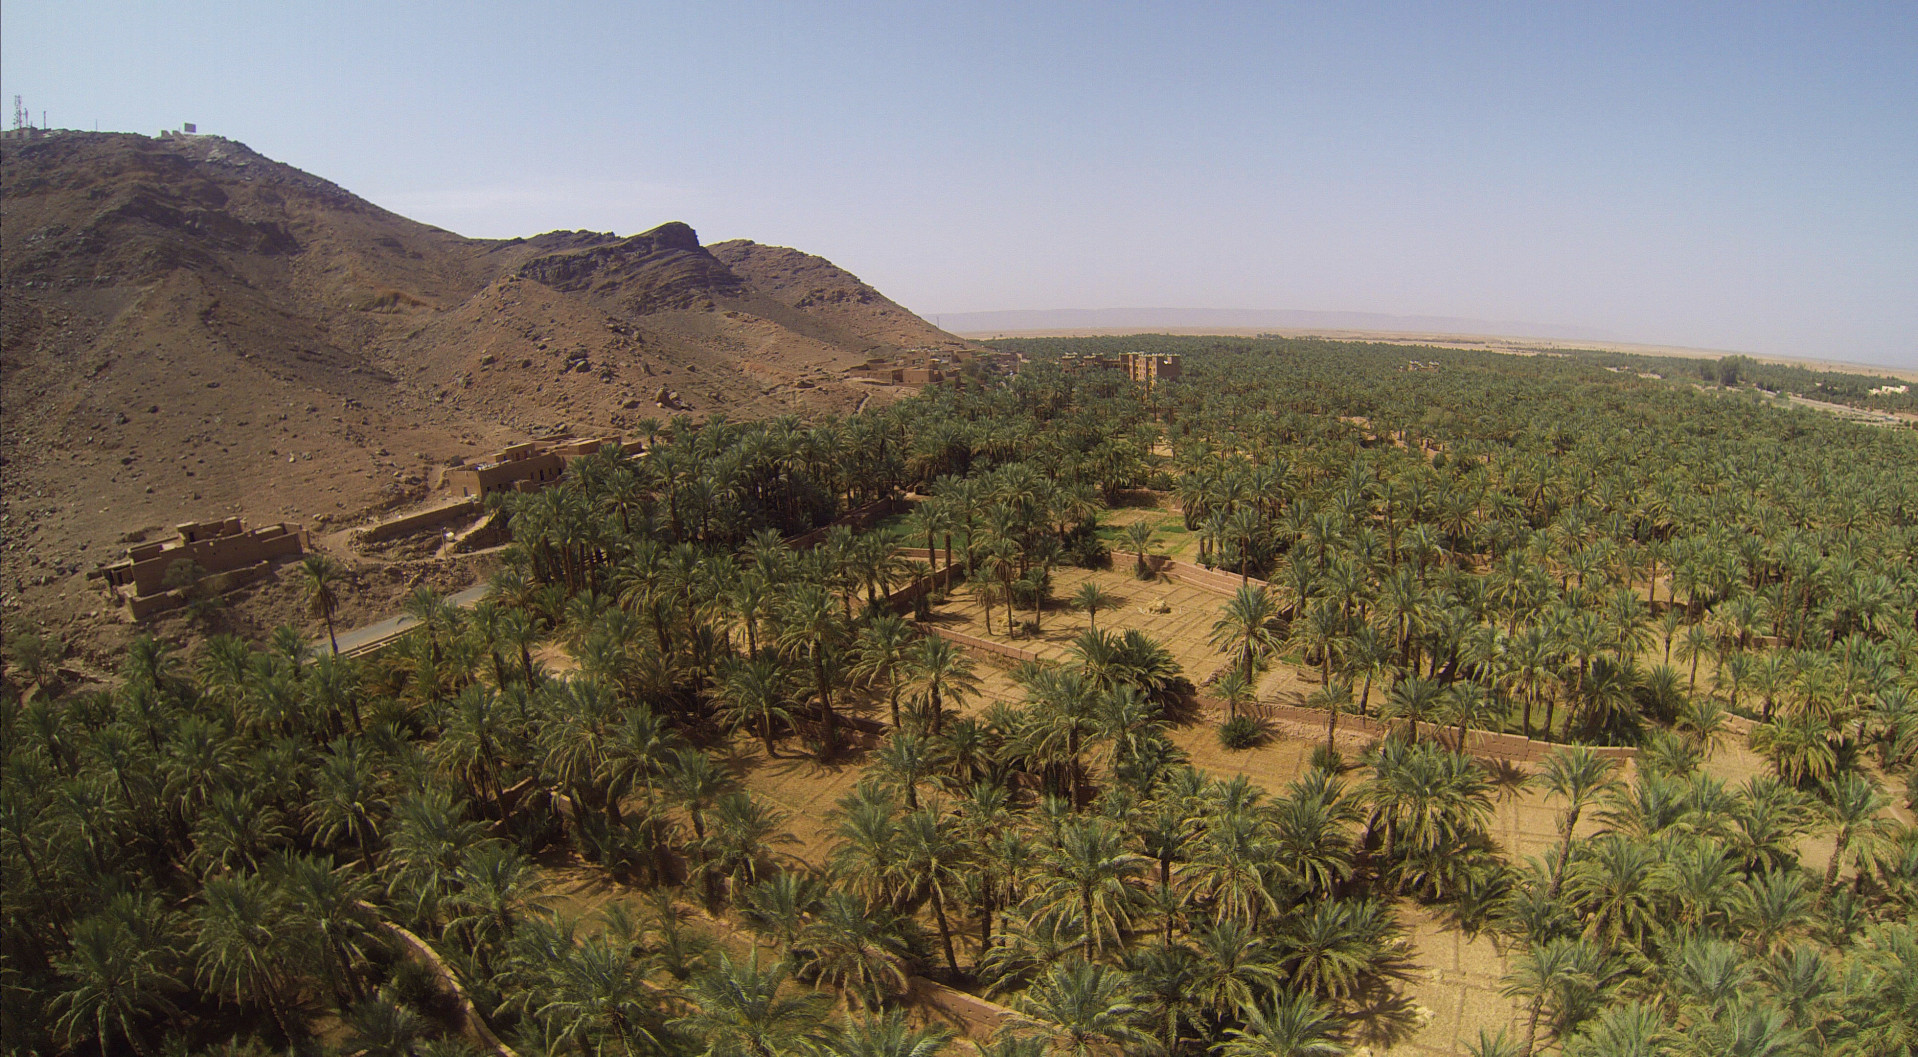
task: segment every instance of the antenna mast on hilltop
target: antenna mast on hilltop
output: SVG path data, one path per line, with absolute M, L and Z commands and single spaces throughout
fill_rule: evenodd
M 17 94 L 14 98 L 14 114 L 12 127 L 17 130 L 28 127 L 29 119 L 23 104 L 22 96 Z

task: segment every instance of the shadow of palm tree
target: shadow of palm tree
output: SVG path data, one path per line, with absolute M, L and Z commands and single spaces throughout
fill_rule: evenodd
M 1486 771 L 1498 799 L 1502 802 L 1511 802 L 1517 799 L 1530 775 L 1516 763 L 1510 760 L 1481 758 L 1477 761 Z
M 1349 1036 L 1353 1042 L 1377 1050 L 1386 1049 L 1409 1040 L 1421 1028 L 1420 1018 L 1413 1004 L 1405 995 L 1381 980 L 1374 980 L 1352 999 Z

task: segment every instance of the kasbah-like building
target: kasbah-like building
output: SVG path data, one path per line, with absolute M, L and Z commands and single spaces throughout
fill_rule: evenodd
M 224 592 L 256 580 L 282 561 L 300 558 L 312 545 L 304 527 L 282 523 L 249 528 L 236 516 L 218 520 L 180 524 L 175 539 L 133 545 L 121 560 L 97 568 L 88 577 L 102 582 L 107 594 L 122 605 L 127 616 L 136 621 L 187 604 L 195 588 Z M 534 492 L 558 480 L 572 461 L 611 445 L 629 455 L 644 449 L 643 441 L 607 437 L 521 443 L 447 470 L 443 485 L 467 502 L 404 515 L 364 530 L 370 538 L 384 538 L 447 519 L 455 513 L 479 514 L 483 497 L 500 492 Z
M 1179 380 L 1182 374 L 1182 357 L 1178 354 L 1157 354 L 1141 352 L 1129 352 L 1115 356 L 1093 355 L 1068 355 L 1062 358 L 1062 366 L 1068 370 L 1124 370 L 1129 378 L 1144 385 L 1149 392 L 1158 382 Z

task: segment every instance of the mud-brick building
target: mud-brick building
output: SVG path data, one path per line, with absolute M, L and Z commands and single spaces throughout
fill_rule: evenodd
M 607 445 L 618 446 L 625 454 L 632 454 L 644 447 L 640 441 L 623 442 L 617 437 L 577 438 L 548 443 L 529 441 L 506 448 L 485 459 L 448 470 L 446 481 L 449 490 L 460 496 L 480 497 L 499 492 L 532 492 L 558 480 L 571 461 L 599 451 Z
M 481 497 L 498 492 L 516 491 L 521 492 L 535 491 L 563 475 L 566 460 L 556 453 L 541 450 L 536 442 L 524 442 L 499 451 L 490 458 L 451 469 L 447 476 L 448 487 L 459 495 Z
M 125 603 L 129 615 L 136 619 L 182 604 L 186 599 L 167 584 L 170 572 L 180 563 L 187 562 L 208 576 L 221 576 L 220 589 L 235 587 L 256 575 L 277 559 L 300 557 L 308 547 L 307 535 L 303 527 L 281 523 L 247 529 L 238 516 L 221 520 L 177 525 L 177 539 L 131 546 L 123 560 L 97 569 L 88 576 L 100 579 Z
M 1123 355 L 1122 364 L 1131 380 L 1144 383 L 1149 387 L 1156 382 L 1179 380 L 1182 372 L 1182 357 L 1177 354 L 1155 354 L 1140 352 L 1130 352 Z
M 903 364 L 883 358 L 871 359 L 849 371 L 847 377 L 852 380 L 868 381 L 896 385 L 918 387 L 941 382 L 946 378 L 946 372 L 937 366 L 929 356 L 918 366 Z

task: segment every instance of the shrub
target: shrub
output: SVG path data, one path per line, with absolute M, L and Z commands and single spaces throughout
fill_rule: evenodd
M 1066 563 L 1080 568 L 1097 570 L 1110 568 L 1113 562 L 1109 546 L 1092 531 L 1082 532 L 1075 531 L 1067 541 L 1063 553 Z
M 1266 731 L 1260 722 L 1248 716 L 1236 716 L 1222 723 L 1218 730 L 1219 743 L 1228 750 L 1240 750 L 1252 748 L 1259 744 L 1265 739 Z
M 1346 761 L 1338 750 L 1327 745 L 1319 744 L 1310 753 L 1310 765 L 1315 769 L 1331 774 L 1342 774 L 1346 768 Z

